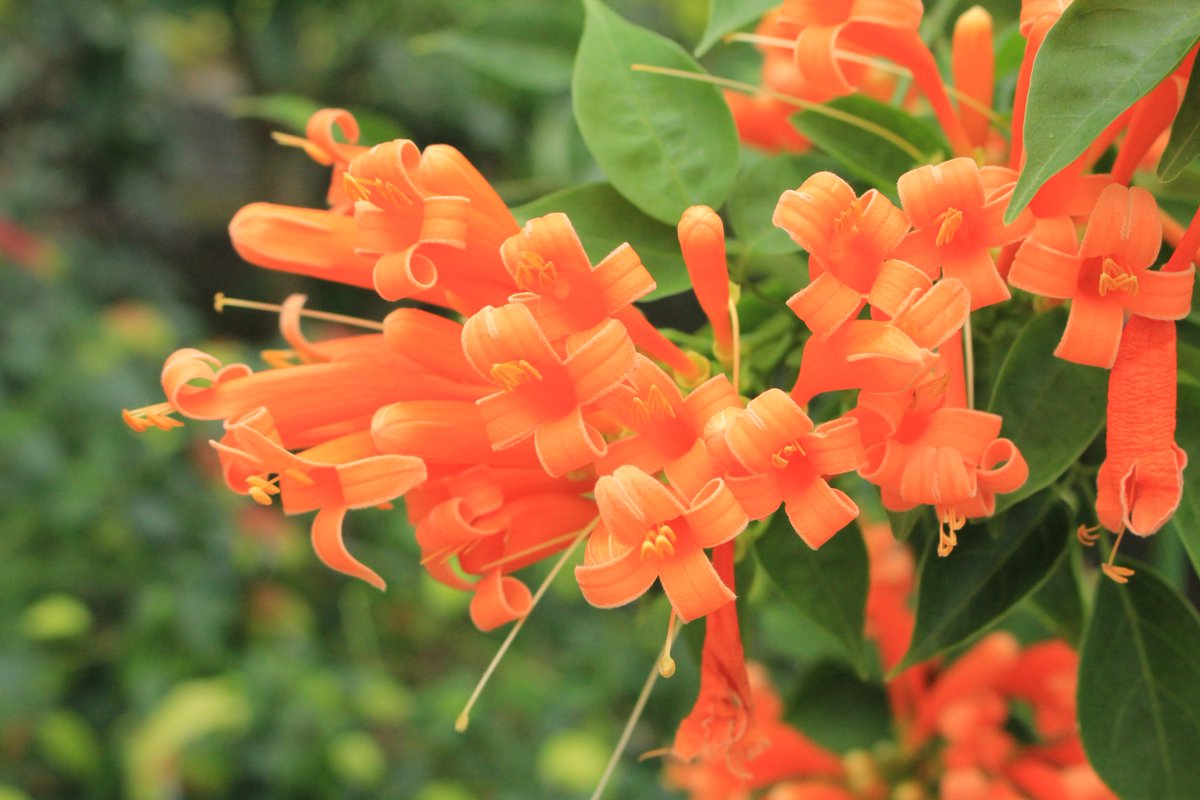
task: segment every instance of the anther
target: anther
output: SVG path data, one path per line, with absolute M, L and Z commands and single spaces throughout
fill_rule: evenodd
M 675 628 L 677 616 L 675 610 L 672 608 L 669 619 L 667 633 L 663 651 L 658 663 L 658 673 L 663 678 L 670 678 L 676 673 L 676 662 L 670 654 L 671 649 L 675 636 Z
M 533 289 L 536 283 L 540 288 L 553 284 L 557 278 L 557 268 L 553 262 L 547 260 L 534 250 L 526 250 L 521 252 L 520 259 L 514 271 L 513 279 L 519 289 L 529 291 Z
M 1090 547 L 1095 545 L 1100 537 L 1099 531 L 1101 527 L 1100 525 L 1090 527 L 1080 524 L 1077 529 L 1076 534 L 1078 542 L 1082 545 Z
M 176 427 L 180 427 L 185 423 L 169 416 L 177 411 L 168 401 L 134 410 L 122 409 L 122 419 L 130 428 L 139 433 L 147 430 L 152 427 L 162 430 L 169 430 Z
M 963 221 L 963 214 L 958 208 L 950 207 L 940 214 L 935 221 L 940 226 L 935 239 L 935 245 L 940 247 L 952 242 Z
M 1114 562 L 1125 532 L 1123 524 L 1121 530 L 1117 533 L 1117 537 L 1107 561 L 1101 565 L 1101 569 L 1104 574 L 1115 582 L 1123 584 L 1128 582 L 1128 578 L 1136 573 L 1132 568 L 1117 566 Z
M 772 464 L 779 469 L 783 469 L 787 467 L 792 457 L 798 454 L 804 457 L 805 451 L 798 442 L 794 441 L 785 445 L 775 452 L 771 457 Z
M 531 381 L 539 381 L 543 378 L 541 374 L 529 361 L 522 359 L 494 364 L 491 368 L 490 373 L 492 380 L 499 384 L 506 391 L 513 391 L 520 386 Z
M 862 209 L 859 200 L 854 200 L 848 208 L 841 212 L 835 220 L 833 226 L 833 234 L 835 238 L 855 231 L 862 216 Z
M 645 399 L 636 396 L 632 401 L 634 420 L 643 423 L 653 421 L 662 421 L 675 418 L 676 414 L 674 409 L 658 386 L 654 385 L 648 391 Z
M 1132 296 L 1136 296 L 1140 290 L 1139 282 L 1137 276 L 1123 269 L 1121 265 L 1112 258 L 1105 258 L 1098 283 L 1098 291 L 1101 296 L 1105 296 L 1108 292 L 1113 290 L 1125 292 Z
M 299 316 L 317 319 L 380 332 L 384 330 L 384 326 L 381 322 L 345 315 L 302 308 L 298 310 Z M 278 313 L 284 312 L 284 307 L 280 305 L 227 297 L 223 293 L 219 292 L 214 295 L 214 309 L 219 312 L 223 312 L 226 307 L 234 307 Z
M 966 520 L 965 515 L 960 514 L 954 507 L 939 509 L 939 541 L 937 551 L 939 557 L 947 557 L 958 544 L 957 532 L 965 526 Z

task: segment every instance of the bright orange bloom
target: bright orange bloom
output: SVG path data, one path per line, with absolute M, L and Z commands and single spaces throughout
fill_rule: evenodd
M 908 236 L 896 255 L 920 267 L 932 276 L 940 269 L 945 276 L 961 280 L 971 295 L 971 308 L 975 309 L 1005 300 L 1010 296 L 989 249 L 1018 240 L 1029 232 L 1033 223 L 1032 215 L 1024 213 L 1013 225 L 1005 225 L 1002 219 L 1012 188 L 988 192 L 983 173 L 972 159 L 956 158 L 938 165 L 923 166 L 905 173 L 898 179 L 898 190 L 903 208 L 915 230 Z
M 262 408 L 226 423 L 226 434 L 220 442 L 212 442 L 220 454 L 227 482 L 233 490 L 252 496 L 259 503 L 270 504 L 272 496 L 279 495 L 286 514 L 318 510 L 312 529 L 312 543 L 317 554 L 327 566 L 383 589 L 386 584 L 377 574 L 350 555 L 342 541 L 342 521 L 347 509 L 375 506 L 393 500 L 426 479 L 425 464 L 417 457 L 379 454 L 367 430 L 337 437 L 295 454 L 285 448 L 268 410 Z
M 622 324 L 613 319 L 568 339 L 565 359 L 554 349 L 525 304 L 513 303 L 498 308 L 486 307 L 467 320 L 463 330 L 463 348 L 474 369 L 501 389 L 478 401 L 494 449 L 506 449 L 532 436 L 539 461 L 548 474 L 556 476 L 590 464 L 606 452 L 606 445 L 599 431 L 585 420 L 583 407 L 617 388 L 633 369 L 635 349 Z
M 713 479 L 690 500 L 635 467 L 622 465 L 612 475 L 600 477 L 594 490 L 602 521 L 588 540 L 584 564 L 574 571 L 584 597 L 593 605 L 609 609 L 636 600 L 659 579 L 675 613 L 684 623 L 709 614 L 734 599 L 734 593 L 722 582 L 703 550 L 731 541 L 746 527 L 747 517 L 722 479 Z
M 958 17 L 953 32 L 952 65 L 955 88 L 961 93 L 959 111 L 966 134 L 977 149 L 987 146 L 990 132 L 990 122 L 985 111 L 992 108 L 994 81 L 993 29 L 991 16 L 982 6 L 973 6 Z
M 1013 110 L 1011 124 L 1011 146 L 1009 166 L 1014 169 L 1021 169 L 1024 155 L 1023 142 L 1025 113 L 1034 60 L 1042 42 L 1049 31 L 1072 0 L 1022 0 L 1019 25 L 1019 31 L 1027 41 L 1014 93 Z
M 859 514 L 858 507 L 846 494 L 829 486 L 825 477 L 855 470 L 866 464 L 856 419 L 842 418 L 815 426 L 801 408 L 785 393 L 777 389 L 770 389 L 750 401 L 747 407 L 729 415 L 723 439 L 730 455 L 753 477 L 747 478 L 730 477 L 730 485 L 752 519 L 762 519 L 774 512 L 782 502 L 794 529 L 810 548 L 817 549 Z
M 619 318 L 631 308 L 631 304 L 654 289 L 656 284 L 629 243 L 622 244 L 593 267 L 568 217 L 560 212 L 529 220 L 522 230 L 505 240 L 499 251 L 505 268 L 520 292 L 510 299 L 527 305 L 548 339 L 555 341 L 569 334 L 590 329 L 610 318 Z
M 1111 184 L 1103 191 L 1091 215 L 1082 243 L 1075 249 L 1073 232 L 1068 222 L 1039 226 L 1037 238 L 1030 238 L 1019 248 L 1008 278 L 1013 286 L 1048 297 L 1072 300 L 1067 327 L 1054 354 L 1071 361 L 1109 369 L 1116 359 L 1126 312 L 1151 319 L 1174 320 L 1186 316 L 1190 307 L 1195 268 L 1173 272 L 1150 271 L 1161 245 L 1161 225 L 1156 202 L 1147 190 Z
M 1152 320 L 1134 316 L 1127 324 L 1110 378 L 1108 399 L 1107 454 L 1098 474 L 1096 506 L 1100 523 L 1116 533 L 1126 528 L 1142 537 L 1152 534 L 1170 519 L 1181 500 L 1183 468 L 1187 465 L 1187 455 L 1174 441 L 1176 417 L 1176 332 L 1174 322 Z
M 909 228 L 907 218 L 887 198 L 872 188 L 859 199 L 850 185 L 834 173 L 820 172 L 810 177 L 797 189 L 784 192 L 774 211 L 773 222 L 810 254 L 809 267 L 812 282 L 789 300 L 788 305 L 820 339 L 826 339 L 861 310 L 873 288 L 883 264 L 903 239 Z
M 732 332 L 729 307 L 729 277 L 726 255 L 724 226 L 719 216 L 709 206 L 692 206 L 683 213 L 677 228 L 679 242 L 695 295 L 712 327 L 715 353 L 727 356 L 732 352 Z
M 740 141 L 747 145 L 769 153 L 782 152 L 797 153 L 807 151 L 811 146 L 809 140 L 799 134 L 790 119 L 796 112 L 796 107 L 767 94 L 747 95 L 737 91 L 725 90 L 724 95 L 733 117 Z

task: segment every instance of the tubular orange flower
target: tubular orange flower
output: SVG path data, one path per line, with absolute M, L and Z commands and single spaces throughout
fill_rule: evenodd
M 882 265 L 903 239 L 909 228 L 905 215 L 874 188 L 858 199 L 850 185 L 834 173 L 820 172 L 810 177 L 797 189 L 784 192 L 774 212 L 773 223 L 786 231 L 793 240 L 810 254 L 809 268 L 812 282 L 789 300 L 788 305 L 820 339 L 826 339 L 861 310 L 877 279 Z
M 729 308 L 730 295 L 728 270 L 726 256 L 724 226 L 719 216 L 709 206 L 692 206 L 682 214 L 677 229 L 681 250 L 697 300 L 712 326 L 715 353 L 724 360 L 732 350 L 732 331 Z
M 903 208 L 914 228 L 896 254 L 898 258 L 910 261 L 934 276 L 939 268 L 948 277 L 961 280 L 971 295 L 971 308 L 975 309 L 1008 299 L 1009 292 L 998 272 L 989 249 L 1018 240 L 1029 232 L 1033 223 L 1032 215 L 1024 212 L 1011 226 L 1001 221 L 1012 188 L 987 193 L 983 176 L 975 162 L 968 158 L 956 158 L 941 164 L 920 167 L 904 174 L 898 179 L 898 190 Z
M 551 345 L 525 304 L 513 303 L 498 308 L 486 307 L 468 319 L 463 328 L 463 347 L 469 361 L 478 373 L 499 386 L 501 390 L 478 401 L 494 449 L 508 448 L 532 436 L 538 457 L 547 474 L 557 476 L 590 463 L 607 451 L 600 432 L 584 420 L 583 407 L 617 388 L 633 368 L 635 351 L 626 330 L 615 320 L 606 321 L 592 330 L 572 336 L 567 342 L 568 357 L 562 358 Z
M 691 501 L 635 467 L 624 466 L 597 481 L 595 493 L 602 521 L 589 539 L 584 564 L 574 571 L 584 597 L 593 605 L 607 609 L 625 604 L 642 595 L 658 579 L 679 618 L 685 622 L 710 614 L 736 597 L 722 581 L 702 550 L 733 540 L 745 527 L 748 519 L 722 479 L 711 480 Z
M 1186 316 L 1190 307 L 1195 268 L 1180 271 L 1150 271 L 1161 245 L 1161 224 L 1154 196 L 1142 189 L 1111 184 L 1102 192 L 1089 221 L 1082 243 L 1074 253 L 1072 232 L 1068 223 L 1039 227 L 1038 237 L 1027 240 L 1018 251 L 1008 278 L 1013 286 L 1048 297 L 1073 300 L 1066 329 L 1054 354 L 1071 361 L 1109 369 L 1116 359 L 1125 313 L 1157 320 L 1175 320 Z
M 1183 469 L 1187 463 L 1187 455 L 1174 441 L 1176 414 L 1176 335 L 1174 322 L 1153 320 L 1135 316 L 1127 324 L 1110 378 L 1108 400 L 1107 454 L 1098 474 L 1096 507 L 1100 523 L 1111 531 L 1119 532 L 1127 529 L 1140 536 L 1152 535 L 1172 516 L 1181 499 Z
M 972 144 L 977 148 L 986 147 L 990 132 L 990 121 L 982 109 L 992 109 L 994 82 L 994 62 L 992 38 L 992 17 L 982 6 L 973 6 L 957 18 L 953 33 L 952 66 L 955 88 L 965 97 L 974 102 L 960 102 L 959 113 L 965 131 Z
M 731 486 L 751 517 L 757 519 L 766 517 L 782 503 L 794 529 L 810 548 L 817 549 L 859 514 L 858 507 L 846 494 L 829 486 L 824 477 L 855 470 L 866 464 L 856 419 L 842 418 L 816 426 L 787 394 L 777 389 L 770 389 L 750 401 L 746 408 L 733 413 L 723 436 L 729 452 L 754 478 L 749 481 L 732 480 Z

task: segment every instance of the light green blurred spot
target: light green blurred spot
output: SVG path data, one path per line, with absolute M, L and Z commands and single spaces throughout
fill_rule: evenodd
M 329 746 L 329 757 L 332 768 L 345 783 L 361 787 L 377 785 L 385 776 L 387 765 L 386 756 L 379 744 L 370 735 L 363 732 L 350 732 L 339 735 Z
M 421 582 L 421 607 L 425 613 L 430 614 L 437 618 L 455 617 L 460 618 L 469 605 L 471 597 L 468 593 L 460 591 L 434 580 L 426 575 L 422 575 Z
M 102 748 L 95 733 L 80 716 L 68 711 L 57 711 L 49 714 L 40 722 L 36 735 L 39 748 L 46 760 L 64 772 L 83 777 L 94 775 L 99 769 L 102 756 Z
M 437 782 L 426 785 L 418 793 L 413 800 L 477 800 L 476 796 L 460 784 L 448 782 Z
M 597 735 L 583 731 L 568 731 L 549 738 L 543 745 L 538 757 L 537 770 L 542 782 L 549 787 L 571 792 L 584 792 L 594 788 L 605 768 L 610 755 L 611 744 Z
M 366 677 L 354 693 L 354 702 L 358 710 L 365 718 L 378 723 L 399 723 L 411 717 L 415 707 L 415 702 L 411 692 L 385 675 Z
M 250 706 L 243 690 L 220 678 L 192 681 L 178 685 L 170 691 L 144 721 L 133 730 L 126 747 L 126 772 L 127 796 L 133 800 L 166 800 L 177 796 L 180 755 L 188 746 L 211 734 L 239 731 L 249 723 L 251 714 Z
M 19 789 L 9 785 L 0 784 L 0 800 L 31 800 L 30 796 Z
M 28 639 L 39 641 L 73 638 L 86 634 L 91 630 L 93 621 L 90 610 L 77 598 L 64 594 L 53 594 L 43 598 L 27 608 L 22 616 L 21 623 L 21 630 Z

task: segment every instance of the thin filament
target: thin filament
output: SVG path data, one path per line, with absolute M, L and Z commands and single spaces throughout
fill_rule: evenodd
M 384 326 L 381 322 L 346 315 L 306 309 L 300 309 L 299 314 L 306 317 L 328 321 L 376 331 L 384 331 Z M 214 309 L 218 312 L 223 312 L 226 307 L 235 307 L 279 313 L 283 312 L 284 308 L 280 305 L 226 297 L 223 293 L 219 292 L 214 295 Z

